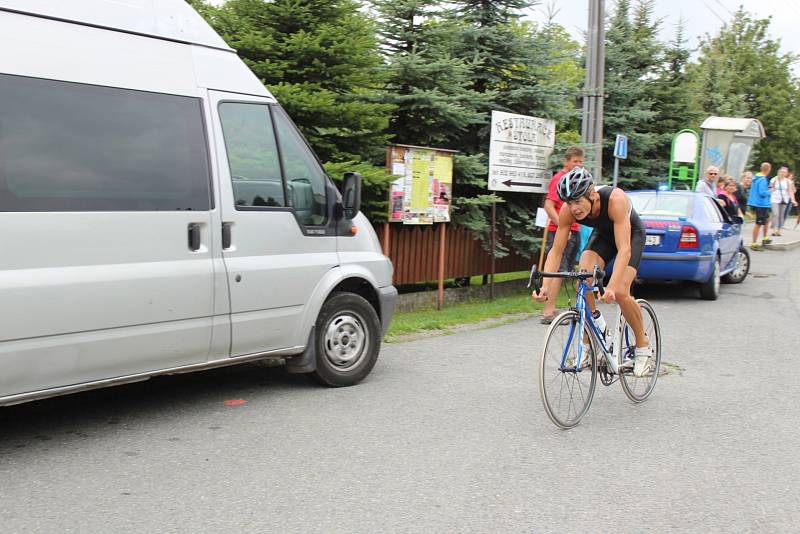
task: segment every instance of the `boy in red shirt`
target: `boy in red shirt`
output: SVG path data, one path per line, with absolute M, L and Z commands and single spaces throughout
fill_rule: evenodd
M 580 147 L 572 146 L 565 151 L 563 168 L 552 177 L 549 186 L 549 190 L 544 203 L 544 208 L 547 213 L 549 221 L 546 245 L 546 254 L 552 247 L 557 227 L 560 209 L 564 202 L 559 199 L 557 192 L 557 185 L 561 178 L 574 167 L 583 166 L 584 152 Z M 579 226 L 577 223 L 572 225 L 570 235 L 564 251 L 559 269 L 563 271 L 573 271 L 580 242 Z M 550 324 L 556 315 L 555 298 L 546 300 L 540 322 L 544 324 Z M 561 278 L 553 278 L 551 283 L 553 283 L 553 295 L 557 295 L 560 289 Z

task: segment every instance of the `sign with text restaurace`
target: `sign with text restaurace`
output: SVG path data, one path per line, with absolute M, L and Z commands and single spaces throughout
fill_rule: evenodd
M 488 190 L 538 193 L 546 193 L 551 175 L 549 168 L 549 159 L 554 149 L 555 139 L 555 120 L 545 119 L 496 111 L 492 111 L 489 163 Z

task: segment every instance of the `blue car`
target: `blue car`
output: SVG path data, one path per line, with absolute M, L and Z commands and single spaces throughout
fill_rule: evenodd
M 741 233 L 743 222 L 740 217 L 731 218 L 719 205 L 716 200 L 706 195 L 689 191 L 629 191 L 628 195 L 646 227 L 647 235 L 641 263 L 637 274 L 639 281 L 688 281 L 698 283 L 701 297 L 708 300 L 715 300 L 719 296 L 720 282 L 741 283 L 748 275 L 750 264 L 749 251 L 744 247 Z

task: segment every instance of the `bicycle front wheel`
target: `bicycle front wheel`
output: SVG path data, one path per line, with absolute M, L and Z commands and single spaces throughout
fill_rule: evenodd
M 548 417 L 560 428 L 567 429 L 577 425 L 589 409 L 595 390 L 597 378 L 597 360 L 588 324 L 584 326 L 583 336 L 579 330 L 580 326 L 578 311 L 564 311 L 554 319 L 547 333 L 541 358 L 539 381 L 540 394 Z M 579 363 L 578 354 L 582 336 L 584 340 L 584 350 Z
M 653 355 L 650 362 L 651 371 L 642 377 L 635 377 L 630 370 L 620 374 L 620 382 L 623 390 L 630 400 L 637 403 L 642 402 L 648 398 L 654 389 L 660 371 L 661 355 L 661 337 L 660 328 L 656 314 L 651 305 L 643 299 L 636 299 L 642 310 L 644 330 L 653 351 Z M 621 346 L 619 354 L 621 363 L 635 356 L 635 337 L 632 329 L 621 316 L 622 327 Z

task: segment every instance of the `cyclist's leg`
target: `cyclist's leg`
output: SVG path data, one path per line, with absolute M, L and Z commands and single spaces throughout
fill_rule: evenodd
M 597 266 L 603 270 L 616 251 L 612 244 L 595 230 L 591 235 L 584 250 L 581 255 L 579 262 L 579 270 L 590 272 Z M 586 297 L 592 312 L 596 312 L 596 305 L 593 292 L 587 292 Z M 593 283 L 593 280 L 587 280 L 588 283 Z
M 641 307 L 634 297 L 631 295 L 630 288 L 636 276 L 637 269 L 629 265 L 625 268 L 619 289 L 616 294 L 616 299 L 621 309 L 622 314 L 627 322 L 633 330 L 635 336 L 637 348 L 648 347 L 648 340 L 644 330 L 643 317 Z
M 616 299 L 621 309 L 622 314 L 627 322 L 633 330 L 635 335 L 637 348 L 644 348 L 649 346 L 647 337 L 644 331 L 643 315 L 640 305 L 631 294 L 630 290 L 636 275 L 641 260 L 646 233 L 642 227 L 641 231 L 633 231 L 631 237 L 631 254 L 630 259 L 623 273 L 620 288 L 616 294 Z

